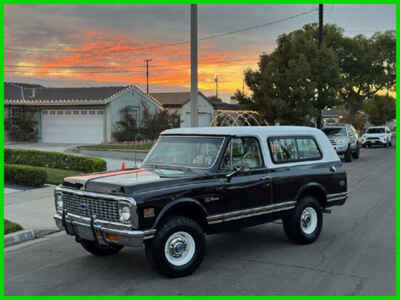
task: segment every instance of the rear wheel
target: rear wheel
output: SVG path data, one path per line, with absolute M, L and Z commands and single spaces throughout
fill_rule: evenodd
M 160 228 L 155 236 L 152 240 L 146 241 L 145 245 L 146 255 L 151 265 L 156 268 L 158 272 L 169 277 L 180 277 L 188 275 L 194 272 L 201 263 L 205 254 L 205 236 L 203 230 L 200 225 L 193 220 L 182 216 L 175 216 L 166 221 Z
M 106 245 L 102 245 L 95 243 L 97 242 L 86 240 L 81 240 L 79 242 L 85 250 L 92 254 L 96 256 L 105 256 L 117 254 L 123 247 L 123 246 L 115 244 Z
M 321 208 L 319 202 L 315 198 L 310 196 L 306 196 L 298 202 L 298 203 L 293 214 L 284 218 L 283 217 L 283 222 L 284 230 L 289 239 L 299 244 L 308 244 L 314 242 L 319 236 L 322 228 L 323 220 L 323 216 Z

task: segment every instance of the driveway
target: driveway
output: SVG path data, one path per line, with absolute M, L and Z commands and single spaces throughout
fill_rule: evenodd
M 45 151 L 58 152 L 72 154 L 76 155 L 87 156 L 79 153 L 72 152 L 72 149 L 82 144 L 57 144 L 35 143 L 13 143 L 11 144 L 6 144 L 4 148 L 14 148 L 31 149 Z M 113 158 L 106 157 L 99 155 L 94 156 L 101 158 L 105 160 L 107 164 L 107 170 L 117 170 L 121 168 L 122 162 L 124 162 L 126 168 L 133 168 L 137 166 L 132 156 L 132 160 L 125 160 Z

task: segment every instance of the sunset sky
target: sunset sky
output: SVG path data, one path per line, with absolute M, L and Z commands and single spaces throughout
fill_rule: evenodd
M 36 83 L 51 87 L 70 86 L 90 86 L 135 84 L 144 89 L 146 80 L 144 58 L 153 59 L 150 63 L 150 92 L 177 91 L 186 91 L 190 89 L 190 43 L 190 6 L 144 6 L 132 5 L 110 6 L 76 6 L 46 5 L 29 6 L 5 5 L 5 80 L 10 81 Z M 259 55 L 264 52 L 268 53 L 275 47 L 277 38 L 280 34 L 289 32 L 300 28 L 305 24 L 319 21 L 317 5 L 297 5 L 205 6 L 199 5 L 199 88 L 207 95 L 215 94 L 214 76 L 218 74 L 220 95 L 227 101 L 236 89 L 242 89 L 243 71 L 247 68 L 256 68 Z M 369 36 L 375 32 L 395 29 L 395 5 L 325 5 L 324 22 L 337 24 L 345 30 L 345 34 L 351 36 L 362 34 Z M 248 27 L 263 25 L 255 28 Z

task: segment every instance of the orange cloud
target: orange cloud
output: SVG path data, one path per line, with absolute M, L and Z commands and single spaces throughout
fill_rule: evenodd
M 190 79 L 190 55 L 188 43 L 170 46 L 156 42 L 147 42 L 114 34 L 97 31 L 89 31 L 79 36 L 79 41 L 76 45 L 58 51 L 46 52 L 46 55 L 34 56 L 24 58 L 23 65 L 28 67 L 19 69 L 24 76 L 35 78 L 71 79 L 96 82 L 144 84 L 146 81 L 144 59 L 151 58 L 150 67 L 150 83 L 175 86 L 189 87 Z M 243 70 L 249 67 L 255 67 L 259 56 L 247 57 L 237 51 L 216 49 L 214 44 L 208 42 L 199 44 L 199 89 L 209 90 L 215 88 L 214 77 L 218 74 L 219 82 L 219 88 L 222 92 L 231 93 L 242 86 Z M 74 39 L 78 38 L 75 34 Z

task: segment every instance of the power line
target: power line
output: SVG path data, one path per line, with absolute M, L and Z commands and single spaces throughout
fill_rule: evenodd
M 234 34 L 253 30 L 273 25 L 293 19 L 297 18 L 301 16 L 307 15 L 318 10 L 314 8 L 315 9 L 310 10 L 297 14 L 288 17 L 265 23 L 251 26 L 236 30 L 227 32 L 214 34 L 206 36 L 199 38 L 199 41 L 207 40 L 225 36 Z M 5 47 L 6 50 L 14 51 L 31 52 L 41 52 L 39 51 L 51 52 L 52 51 L 68 53 L 86 53 L 91 52 L 96 49 L 81 51 L 67 51 L 60 49 L 47 49 L 43 48 L 39 49 L 31 48 L 19 48 Z M 163 44 L 156 46 L 152 46 L 127 49 L 127 51 L 148 50 L 167 47 L 185 44 L 189 43 L 188 39 L 184 41 L 179 41 L 171 43 Z

